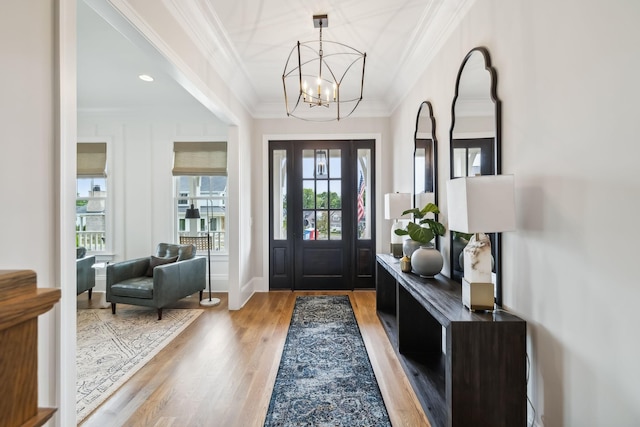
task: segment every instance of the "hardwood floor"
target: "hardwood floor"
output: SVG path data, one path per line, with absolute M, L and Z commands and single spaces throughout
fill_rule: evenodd
M 393 426 L 425 426 L 429 425 L 376 315 L 374 291 L 339 292 L 278 292 L 256 293 L 240 311 L 227 311 L 227 294 L 216 294 L 222 301 L 219 306 L 205 309 L 202 315 L 84 421 L 82 427 L 125 426 L 262 426 L 267 410 L 294 304 L 296 295 L 331 294 L 348 294 Z M 176 308 L 199 308 L 197 295 L 177 302 Z M 85 294 L 80 296 L 78 306 L 100 306 L 102 294 L 94 294 L 94 302 L 87 304 Z

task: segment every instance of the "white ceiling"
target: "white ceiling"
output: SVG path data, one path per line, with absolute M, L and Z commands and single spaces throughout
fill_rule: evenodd
M 283 95 L 282 77 L 285 61 L 296 42 L 318 39 L 318 30 L 313 27 L 312 15 L 322 13 L 328 15 L 329 25 L 323 32 L 323 39 L 341 42 L 367 53 L 365 76 L 364 99 L 353 116 L 388 116 L 416 82 L 449 33 L 474 0 L 320 0 L 302 1 L 280 0 L 164 0 L 164 4 L 171 9 L 185 30 L 253 116 L 262 118 L 286 117 Z M 195 101 L 150 58 L 106 23 L 88 6 L 80 1 L 78 7 L 78 109 L 132 108 L 157 105 L 164 102 L 187 106 Z M 136 76 L 141 73 L 152 74 L 157 80 L 151 84 L 140 81 Z

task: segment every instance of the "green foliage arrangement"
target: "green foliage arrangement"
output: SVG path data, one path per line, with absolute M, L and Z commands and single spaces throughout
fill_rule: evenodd
M 409 222 L 405 228 L 395 230 L 395 233 L 400 236 L 407 235 L 413 240 L 418 242 L 424 245 L 433 240 L 436 235 L 441 236 L 445 235 L 445 228 L 443 224 L 433 219 L 424 217 L 429 213 L 438 214 L 440 213 L 439 209 L 434 203 L 429 203 L 422 209 L 415 208 L 404 211 L 402 215 L 412 214 L 415 220 L 419 220 L 418 223 L 413 222 Z

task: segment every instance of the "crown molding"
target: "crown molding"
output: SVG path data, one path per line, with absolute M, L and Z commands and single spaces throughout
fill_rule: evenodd
M 356 110 L 348 117 L 347 117 L 342 120 L 347 120 L 351 118 L 364 118 L 389 117 L 391 114 L 387 104 L 381 101 L 371 100 L 363 100 Z M 278 101 L 272 101 L 260 103 L 255 110 L 254 118 L 259 119 L 277 119 L 288 118 L 285 107 L 284 100 Z
M 242 106 L 253 116 L 251 98 L 255 92 L 255 88 L 241 59 L 216 12 L 207 0 L 198 0 L 191 2 L 185 2 L 181 0 L 162 0 L 163 3 L 180 24 L 184 32 L 189 36 L 208 63 L 221 77 L 228 84 Z
M 237 123 L 238 119 L 220 99 L 217 95 L 200 77 L 164 40 L 132 6 L 128 0 L 83 0 L 104 19 L 134 44 L 151 57 L 158 65 L 164 71 L 175 79 L 177 83 L 181 86 L 205 107 L 221 120 L 228 123 Z
M 407 48 L 404 53 L 397 73 L 394 77 L 388 92 L 388 97 L 391 111 L 394 111 L 407 96 L 410 90 L 417 84 L 418 80 L 424 73 L 431 62 L 454 30 L 460 23 L 476 0 L 434 0 L 425 10 Z M 401 72 L 402 78 L 398 77 Z

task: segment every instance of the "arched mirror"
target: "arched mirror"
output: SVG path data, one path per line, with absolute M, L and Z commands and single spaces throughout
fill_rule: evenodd
M 497 80 L 495 71 L 491 64 L 489 53 L 485 48 L 479 47 L 470 51 L 463 60 L 457 76 L 455 94 L 452 105 L 452 123 L 450 133 L 450 178 L 480 175 L 495 175 L 501 173 L 500 157 L 501 119 L 500 103 L 496 93 Z M 469 236 L 452 231 L 450 245 L 450 278 L 460 282 L 464 274 L 461 254 L 468 241 Z M 500 243 L 500 233 L 493 233 L 488 235 L 491 241 L 492 249 L 496 305 L 502 307 L 502 297 Z
M 418 208 L 422 208 L 429 202 L 438 205 L 437 188 L 437 143 L 435 131 L 435 120 L 431 103 L 428 101 L 423 101 L 419 108 L 416 120 L 416 125 L 414 139 L 415 144 L 414 153 L 414 207 Z M 436 237 L 435 242 L 436 248 L 439 248 L 439 242 Z

